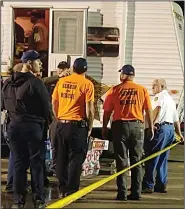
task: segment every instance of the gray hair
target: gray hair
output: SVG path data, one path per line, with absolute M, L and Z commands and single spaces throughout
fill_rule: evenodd
M 156 79 L 152 82 L 159 85 L 163 88 L 161 89 L 167 89 L 167 85 L 165 79 L 161 78 L 157 78 L 159 79 Z

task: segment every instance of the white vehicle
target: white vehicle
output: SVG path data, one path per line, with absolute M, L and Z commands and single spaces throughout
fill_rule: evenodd
M 26 2 L 13 1 L 9 2 L 2 2 L 1 13 L 1 72 L 5 71 L 7 67 L 18 61 L 14 57 L 14 22 L 16 22 L 24 28 L 25 36 L 29 33 L 32 27 L 28 13 L 34 9 L 38 9 L 42 13 L 49 31 L 48 66 L 48 75 L 50 76 L 56 73 L 54 70 L 59 62 L 63 60 L 70 60 L 71 66 L 76 57 L 85 57 L 88 61 L 88 74 L 98 81 L 111 86 L 120 83 L 118 70 L 125 64 L 132 64 L 136 69 L 136 76 L 135 81 L 147 87 L 152 97 L 152 79 L 162 77 L 166 79 L 169 91 L 173 93 L 173 97 L 178 105 L 181 101 L 179 108 L 179 113 L 182 112 L 183 95 L 184 51 L 184 17 L 181 9 L 175 2 L 142 2 L 102 1 L 50 1 L 45 2 L 33 1 L 24 1 Z M 94 122 L 94 127 L 102 127 L 102 103 L 98 102 L 101 119 Z M 25 43 L 21 43 L 25 49 L 27 46 L 27 38 L 25 38 Z

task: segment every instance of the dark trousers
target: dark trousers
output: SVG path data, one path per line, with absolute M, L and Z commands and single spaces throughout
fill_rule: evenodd
M 13 123 L 11 122 L 8 126 L 7 134 L 10 141 L 10 148 L 12 153 L 14 153 L 14 161 L 13 182 L 14 198 L 14 202 L 18 204 L 25 204 L 25 195 L 26 193 L 25 188 L 27 176 L 27 170 L 30 164 L 33 179 L 32 180 L 34 188 L 33 201 L 38 200 L 44 201 L 45 197 L 44 197 L 43 174 L 44 149 L 44 143 L 42 139 L 43 133 L 43 125 L 35 123 Z
M 10 190 L 13 189 L 13 178 L 14 164 L 14 153 L 13 153 L 10 151 L 8 166 L 8 170 L 7 181 L 6 188 Z M 26 180 L 26 190 L 29 186 L 27 179 Z
M 14 153 L 13 153 L 10 151 L 9 155 L 8 168 L 7 180 L 6 189 L 9 190 L 13 190 L 13 179 L 14 163 Z M 8 139 L 6 137 L 6 142 L 9 148 L 10 148 L 10 143 Z M 26 190 L 29 186 L 27 179 L 26 180 Z
M 9 156 L 8 168 L 7 183 L 6 188 L 9 189 L 13 189 L 13 172 L 14 162 L 11 150 Z
M 45 187 L 45 183 L 47 187 L 49 183 L 49 181 L 47 177 L 47 171 L 45 161 L 45 155 L 47 147 L 46 148 L 45 140 L 47 140 L 47 133 L 48 127 L 46 123 L 43 129 L 42 142 L 43 140 L 44 145 L 42 146 L 44 146 L 43 150 L 44 148 L 44 152 L 43 154 L 44 158 L 43 163 L 43 178 L 44 185 Z M 30 166 L 31 180 L 31 184 L 32 192 L 35 193 L 35 188 L 33 179 L 34 179 L 32 171 L 32 169 Z
M 168 162 L 169 151 L 166 151 L 166 152 L 150 160 L 145 163 L 145 174 L 143 179 L 143 183 L 144 187 L 152 189 L 154 188 L 154 183 L 157 188 L 162 189 L 166 186 L 167 182 L 168 166 L 167 162 Z M 154 153 L 159 151 L 172 144 L 174 139 L 174 126 L 172 125 L 165 124 L 160 127 L 159 131 L 156 132 L 152 141 L 149 141 L 146 136 L 145 143 L 145 152 L 147 156 L 151 155 Z M 156 170 L 156 181 L 154 181 L 154 176 Z
M 52 171 L 53 169 L 55 173 L 56 171 L 56 165 L 57 159 L 56 161 L 57 157 L 56 159 L 57 153 L 57 146 L 58 148 L 57 141 L 58 143 L 57 139 L 57 135 L 56 131 L 57 127 L 57 120 L 54 119 L 51 124 L 49 128 L 50 137 L 51 141 L 52 153 Z
M 81 128 L 79 124 L 69 123 L 62 123 L 58 122 L 57 125 L 57 138 L 58 142 L 57 161 L 57 177 L 59 181 L 59 188 L 60 192 L 71 194 L 79 190 L 80 182 L 80 178 L 82 170 L 82 165 L 86 157 L 88 147 L 87 134 L 87 128 L 82 127 Z
M 139 122 L 114 121 L 112 125 L 112 131 L 113 143 L 116 161 L 117 172 L 121 171 L 122 170 L 127 167 L 128 167 L 128 151 L 129 149 L 130 163 L 132 165 L 138 162 L 142 159 L 143 150 L 144 138 L 144 127 L 142 123 L 138 121 Z M 140 164 L 131 170 L 131 194 L 137 197 L 141 195 L 142 183 L 142 167 Z M 123 174 L 117 177 L 117 181 L 118 193 L 125 195 L 127 194 L 127 182 L 126 173 Z
M 13 190 L 13 178 L 14 162 L 14 152 L 13 154 L 10 150 L 9 159 L 8 166 L 8 170 L 7 181 L 6 188 L 11 190 L 12 188 Z M 43 170 L 44 180 L 47 180 L 47 172 L 45 162 L 44 160 Z M 31 168 L 30 167 L 31 178 L 31 182 L 32 192 L 34 193 L 33 189 L 34 189 L 33 183 L 32 181 L 33 177 L 31 172 Z M 26 190 L 29 186 L 28 181 L 26 177 Z M 10 149 L 10 147 L 9 142 L 7 142 L 7 143 Z M 46 136 L 44 132 L 44 134 L 43 137 L 44 135 L 43 139 L 43 141 L 45 136 Z M 29 165 L 28 165 L 29 167 L 27 169 L 31 166 Z M 45 133 L 45 130 L 44 131 Z
M 45 156 L 47 148 L 45 142 L 44 144 L 44 148 L 45 146 L 44 151 L 44 156 L 43 169 L 44 181 L 48 181 L 47 176 L 47 171 L 45 161 Z M 47 140 L 48 136 L 48 124 L 45 124 L 43 131 L 43 137 L 42 138 L 43 142 Z

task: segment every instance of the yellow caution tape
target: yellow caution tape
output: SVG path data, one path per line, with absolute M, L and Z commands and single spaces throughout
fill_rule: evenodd
M 175 133 L 175 138 L 177 141 L 176 143 L 169 146 L 164 149 L 153 154 L 152 155 L 145 158 L 131 166 L 126 168 L 123 170 L 112 175 L 108 177 L 98 181 L 68 196 L 53 203 L 47 206 L 46 208 L 62 208 L 70 204 L 76 200 L 80 198 L 98 188 L 108 182 L 112 180 L 118 176 L 135 167 L 149 160 L 154 158 L 163 153 L 171 149 L 176 146 L 176 145 L 180 143 L 180 137 L 176 134 Z

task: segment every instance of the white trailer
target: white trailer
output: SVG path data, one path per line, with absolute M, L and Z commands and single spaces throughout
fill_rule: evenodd
M 173 93 L 173 97 L 178 105 L 183 95 L 184 54 L 184 17 L 181 9 L 175 2 L 137 2 L 107 1 L 52 1 L 48 2 L 30 1 L 21 2 L 18 1 L 2 2 L 1 9 L 1 68 L 4 72 L 11 64 L 13 59 L 14 37 L 14 16 L 15 10 L 30 9 L 44 9 L 48 19 L 49 35 L 49 47 L 48 51 L 49 57 L 49 65 L 48 76 L 55 74 L 54 69 L 61 60 L 65 60 L 70 57 L 71 65 L 76 57 L 85 57 L 88 61 L 88 74 L 98 81 L 111 86 L 119 83 L 119 76 L 118 69 L 125 64 L 132 64 L 136 70 L 136 76 L 135 81 L 147 88 L 152 96 L 152 79 L 161 77 L 166 79 L 169 91 Z M 95 120 L 94 127 L 101 127 L 103 122 Z M 102 104 L 99 102 L 100 114 L 102 117 Z M 25 17 L 24 21 L 29 21 Z

